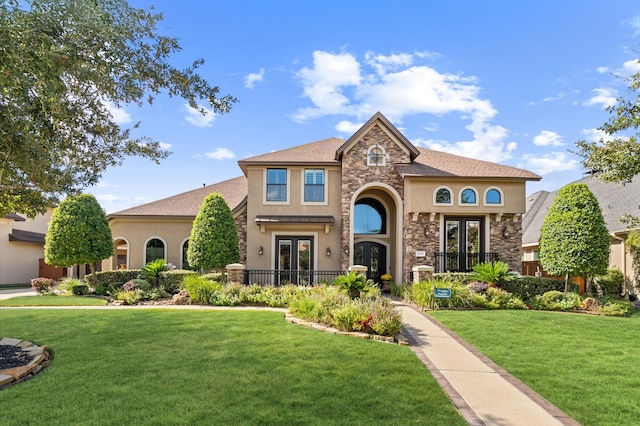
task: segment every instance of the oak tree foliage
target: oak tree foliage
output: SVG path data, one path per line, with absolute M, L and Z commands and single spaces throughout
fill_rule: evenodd
M 114 246 L 111 232 L 106 214 L 92 194 L 81 194 L 68 197 L 54 209 L 45 237 L 44 254 L 46 263 L 55 266 L 69 267 L 74 265 L 89 264 L 91 268 L 92 276 L 95 276 L 96 263 L 113 255 Z
M 546 216 L 541 230 L 539 244 L 539 258 L 542 266 L 549 274 L 566 277 L 566 287 L 570 276 L 579 276 L 588 278 L 606 273 L 609 262 L 610 239 L 601 209 L 596 198 L 586 185 L 574 183 L 566 186 L 559 191 Z
M 225 200 L 220 194 L 212 193 L 205 198 L 199 212 L 194 221 L 188 246 L 187 259 L 190 266 L 196 269 L 213 270 L 223 269 L 227 264 L 239 262 L 239 239 L 232 213 Z
M 121 128 L 110 111 L 130 104 L 137 105 L 152 104 L 155 97 L 162 93 L 182 98 L 203 114 L 205 104 L 216 113 L 227 113 L 236 100 L 232 96 L 219 96 L 219 88 L 208 83 L 197 71 L 204 61 L 200 58 L 184 69 L 176 69 L 169 61 L 173 54 L 181 50 L 177 39 L 160 35 L 156 28 L 163 15 L 151 10 L 133 8 L 124 0 L 0 0 L 0 217 L 13 212 L 21 212 L 33 218 L 65 195 L 77 194 L 84 188 L 96 184 L 107 167 L 120 165 L 127 156 L 139 156 L 158 162 L 169 154 L 158 142 L 148 137 L 132 135 L 139 122 L 129 128 Z

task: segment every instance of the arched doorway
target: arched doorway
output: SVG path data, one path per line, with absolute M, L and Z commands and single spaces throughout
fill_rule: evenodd
M 126 269 L 129 267 L 128 262 L 129 247 L 128 243 L 125 239 L 121 238 L 116 238 L 114 241 L 114 254 L 113 258 L 112 269 Z

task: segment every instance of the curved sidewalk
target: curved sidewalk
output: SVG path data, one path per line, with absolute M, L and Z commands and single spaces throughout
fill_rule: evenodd
M 409 339 L 412 350 L 425 364 L 441 386 L 449 396 L 464 418 L 471 425 L 516 425 L 520 426 L 575 425 L 579 424 L 552 404 L 505 371 L 441 324 L 418 310 L 401 302 L 394 302 L 403 315 L 403 334 Z

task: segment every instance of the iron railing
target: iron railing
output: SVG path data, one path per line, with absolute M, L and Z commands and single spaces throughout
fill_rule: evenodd
M 338 275 L 343 275 L 346 271 L 332 271 L 310 270 L 245 270 L 244 281 L 245 285 L 253 284 L 279 286 L 288 284 L 301 285 L 312 285 L 332 283 Z
M 468 252 L 454 253 L 436 252 L 434 255 L 434 272 L 470 272 L 476 264 L 486 262 L 491 262 L 499 260 L 498 253 L 486 253 Z

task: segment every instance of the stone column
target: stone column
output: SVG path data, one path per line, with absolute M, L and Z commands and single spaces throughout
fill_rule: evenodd
M 413 283 L 417 283 L 423 281 L 425 281 L 431 278 L 433 274 L 434 268 L 433 266 L 423 265 L 419 265 L 412 267 L 413 275 Z
M 359 265 L 352 265 L 349 267 L 349 271 L 355 271 L 360 275 L 366 275 L 368 268 L 367 266 Z
M 244 284 L 244 272 L 247 266 L 237 263 L 232 264 L 226 265 L 227 279 L 226 278 L 227 284 Z

